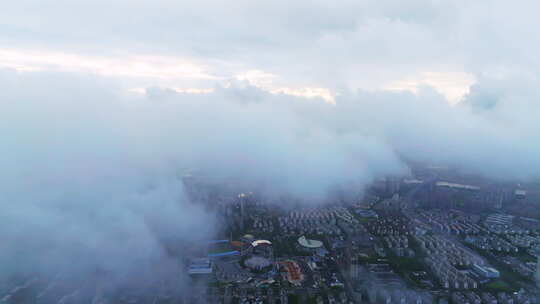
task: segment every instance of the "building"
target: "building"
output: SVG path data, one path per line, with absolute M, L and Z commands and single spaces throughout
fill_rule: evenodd
M 301 269 L 301 268 L 296 261 L 292 260 L 287 260 L 280 262 L 280 263 L 286 274 L 286 279 L 292 284 L 296 286 L 300 286 L 301 283 L 304 279 L 304 275 Z
M 209 258 L 195 258 L 193 259 L 192 259 L 188 268 L 188 274 L 192 276 L 203 275 L 209 275 L 213 273 L 213 269 L 212 264 Z
M 304 236 L 300 236 L 302 237 L 298 238 L 298 243 L 302 246 L 306 248 L 313 249 L 321 248 L 323 246 L 323 242 L 316 240 L 312 240 L 308 239 Z
M 273 268 L 274 260 L 272 243 L 267 240 L 254 240 L 247 249 L 242 252 L 242 262 L 243 266 L 247 268 L 253 272 L 267 272 Z
M 473 271 L 480 276 L 481 276 L 485 278 L 496 278 L 500 277 L 500 272 L 492 267 L 485 266 L 481 265 L 475 264 L 473 266 Z
M 480 187 L 471 185 L 462 184 L 454 183 L 443 181 L 437 181 L 435 185 L 438 187 L 443 187 L 453 189 L 461 190 L 478 191 L 480 190 Z
M 536 282 L 536 285 L 540 287 L 540 256 L 537 261 L 536 270 L 534 277 Z
M 401 179 L 397 177 L 391 176 L 387 176 L 385 182 L 385 191 L 387 195 L 391 197 L 392 196 L 400 191 L 401 181 Z
M 516 189 L 514 192 L 515 198 L 520 199 L 525 199 L 527 195 L 527 191 L 525 190 L 520 189 Z
M 512 225 L 514 218 L 514 216 L 506 214 L 500 213 L 493 213 L 495 214 L 491 214 L 486 218 L 485 223 L 487 225 L 495 225 L 508 226 Z
M 239 255 L 240 253 L 232 244 L 232 242 L 228 240 L 213 240 L 208 242 L 208 255 L 206 255 L 210 258 L 217 258 L 229 256 Z

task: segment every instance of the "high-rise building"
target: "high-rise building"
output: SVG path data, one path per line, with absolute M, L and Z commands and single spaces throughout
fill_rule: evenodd
M 386 179 L 385 183 L 386 192 L 388 196 L 391 196 L 399 192 L 401 184 L 401 179 L 397 177 L 393 176 L 387 176 Z
M 246 199 L 246 195 L 245 193 L 241 193 L 238 195 L 240 206 L 240 230 L 243 231 L 244 231 L 245 227 L 244 226 L 245 217 L 244 219 L 245 213 L 245 207 Z
M 514 192 L 515 198 L 518 199 L 525 199 L 527 195 L 527 191 L 522 189 L 516 189 Z
M 540 286 L 540 257 L 538 257 L 537 262 L 535 276 L 534 276 L 535 278 L 536 284 L 539 288 Z

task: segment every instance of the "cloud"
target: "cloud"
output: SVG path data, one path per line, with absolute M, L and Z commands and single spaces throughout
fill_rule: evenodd
M 428 86 L 433 88 L 443 95 L 452 104 L 458 103 L 463 97 L 469 93 L 469 87 L 475 83 L 475 79 L 470 74 L 464 73 L 455 73 L 447 72 L 443 73 L 431 72 L 424 72 L 418 78 L 414 77 L 397 81 L 388 85 L 383 89 L 392 90 L 402 90 L 417 93 L 420 88 Z
M 73 281 L 93 278 L 94 274 L 105 273 L 106 290 L 127 285 L 148 288 L 166 277 L 158 269 L 168 265 L 172 270 L 166 273 L 168 280 L 179 281 L 184 275 L 181 269 L 181 259 L 170 257 L 164 245 L 171 240 L 178 244 L 210 238 L 214 232 L 213 215 L 190 203 L 184 194 L 181 180 L 182 170 L 163 154 L 153 152 L 159 148 L 145 142 L 143 125 L 139 130 L 136 125 L 137 115 L 130 116 L 121 96 L 115 96 L 115 90 L 92 77 L 53 73 L 35 74 L 20 74 L 2 70 L 1 101 L 4 114 L 1 125 L 0 147 L 4 151 L 0 163 L 3 169 L 0 178 L 1 229 L 2 249 L 0 260 L 5 267 L 0 275 L 4 278 L 11 275 L 40 275 L 46 278 L 71 277 Z M 141 275 L 148 266 L 157 271 Z
M 540 179 L 540 148 L 536 132 L 540 127 L 538 44 L 534 40 L 537 24 L 533 2 L 519 7 L 507 1 L 448 2 L 417 0 L 404 3 L 392 1 L 267 1 L 203 2 L 102 0 L 77 2 L 24 0 L 4 5 L 0 15 L 0 67 L 0 103 L 3 115 L 0 121 L 0 203 L 4 209 L 0 219 L 0 232 L 4 248 L 0 256 L 3 265 L 15 265 L 5 273 L 37 271 L 51 275 L 68 270 L 84 274 L 99 268 L 124 281 L 144 260 L 151 269 L 154 261 L 167 261 L 174 265 L 162 246 L 162 238 L 176 237 L 183 242 L 211 237 L 217 224 L 213 216 L 187 200 L 178 177 L 184 168 L 201 168 L 219 181 L 233 181 L 273 196 L 291 195 L 302 198 L 306 203 L 321 202 L 340 189 L 355 198 L 374 178 L 408 171 L 403 159 L 449 164 L 471 172 L 502 179 Z
M 1 13 L 0 43 L 18 54 L 14 58 L 3 53 L 3 65 L 17 69 L 82 68 L 91 72 L 118 76 L 122 78 L 145 77 L 144 81 L 130 79 L 131 87 L 160 86 L 190 88 L 213 88 L 218 82 L 254 71 L 276 76 L 271 81 L 272 90 L 301 92 L 310 88 L 322 88 L 334 95 L 349 89 L 376 90 L 395 87 L 416 90 L 418 86 L 427 84 L 433 86 L 454 103 L 466 94 L 474 79 L 508 72 L 531 73 L 540 69 L 535 55 L 540 46 L 532 40 L 536 23 L 531 13 L 535 4 L 517 6 L 506 1 L 460 1 L 449 3 L 424 0 L 408 1 L 406 5 L 392 1 L 341 1 L 331 5 L 322 1 L 266 2 L 254 4 L 248 1 L 239 1 L 225 6 L 219 1 L 178 2 L 163 0 L 149 2 L 139 1 L 85 1 L 75 4 L 63 1 L 42 1 L 28 0 L 6 5 Z
M 148 3 L 141 1 L 90 1 L 76 4 L 52 1 L 46 4 L 29 1 L 7 6 L 0 16 L 6 25 L 0 29 L 3 44 L 22 53 L 43 53 L 43 60 L 59 52 L 70 58 L 78 58 L 74 65 L 84 64 L 86 69 L 119 74 L 129 77 L 137 72 L 141 75 L 171 74 L 171 68 L 175 74 L 208 76 L 226 79 L 255 70 L 278 76 L 272 82 L 272 89 L 286 89 L 301 93 L 303 88 L 322 88 L 332 91 L 334 96 L 340 89 L 380 89 L 402 79 L 417 78 L 429 72 L 443 73 L 468 72 L 462 54 L 453 50 L 475 40 L 463 42 L 455 40 L 453 34 L 461 23 L 454 24 L 464 13 L 459 6 L 420 0 L 411 2 L 406 6 L 388 1 L 342 1 L 338 5 L 317 1 L 298 1 L 293 4 L 281 1 L 267 2 L 254 4 L 248 1 L 239 1 L 224 7 L 220 1 L 176 2 L 161 0 Z M 147 82 L 142 86 L 213 87 L 200 79 L 181 79 L 177 78 L 178 83 Z M 164 59 L 150 61 L 140 56 Z M 74 60 L 60 60 L 68 63 Z
M 370 182 L 379 176 L 407 174 L 407 166 L 402 159 L 449 164 L 470 172 L 503 179 L 528 179 L 540 177 L 538 154 L 540 147 L 535 139 L 540 109 L 536 101 L 538 80 L 534 78 L 507 80 L 479 79 L 462 103 L 452 107 L 441 94 L 429 87 L 420 87 L 416 93 L 387 91 L 345 91 L 335 99 L 335 103 L 270 92 L 241 81 L 199 95 L 171 89 L 149 88 L 141 95 L 126 95 L 122 86 L 101 77 L 70 73 L 35 72 L 31 73 L 3 70 L 0 74 L 0 98 L 4 116 L 0 124 L 0 148 L 4 151 L 0 163 L 0 202 L 3 208 L 0 224 L 0 235 L 4 241 L 4 249 L 0 257 L 4 265 L 13 265 L 5 274 L 37 272 L 51 276 L 66 272 L 83 274 L 98 270 L 108 272 L 120 284 L 145 284 L 149 282 L 125 279 L 143 263 L 150 267 L 171 263 L 179 270 L 178 260 L 169 256 L 163 246 L 163 240 L 194 241 L 212 237 L 217 225 L 213 215 L 193 204 L 185 197 L 179 177 L 186 168 L 198 168 L 219 182 L 234 182 L 240 186 L 258 191 L 273 198 L 286 196 L 299 198 L 305 203 L 320 203 L 333 198 L 337 190 L 355 200 Z M 165 272 L 168 278 L 179 278 L 179 272 Z M 161 280 L 158 274 L 147 276 L 148 280 Z
M 106 273 L 109 289 L 124 286 L 153 286 L 163 279 L 177 281 L 182 278 L 180 259 L 169 255 L 164 243 L 196 242 L 213 237 L 218 224 L 213 215 L 186 199 L 180 177 L 186 168 L 202 169 L 221 182 L 236 181 L 237 185 L 260 191 L 272 197 L 295 196 L 308 204 L 323 202 L 333 190 L 346 185 L 357 196 L 372 177 L 403 170 L 403 165 L 378 139 L 350 134 L 338 136 L 301 113 L 312 108 L 318 112 L 332 106 L 321 99 L 309 100 L 284 94 L 273 94 L 243 82 L 202 94 L 180 93 L 174 90 L 151 88 L 143 95 L 125 95 L 122 86 L 96 75 L 56 72 L 24 73 L 3 69 L 0 73 L 0 98 L 4 117 L 0 123 L 0 148 L 4 151 L 0 163 L 0 203 L 3 208 L 0 225 L 3 248 L 0 260 L 4 265 L 13 265 L 0 273 L 1 277 L 38 274 L 50 279 L 67 276 L 80 279 L 102 273 Z M 146 268 L 166 268 L 169 263 L 176 271 L 138 275 Z M 380 165 L 372 166 L 371 161 L 378 161 Z

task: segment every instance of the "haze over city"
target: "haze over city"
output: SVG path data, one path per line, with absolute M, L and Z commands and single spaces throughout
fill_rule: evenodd
M 24 0 L 0 5 L 0 207 L 0 303 L 279 303 L 335 303 L 378 303 L 387 299 L 398 301 L 397 290 L 411 303 L 461 303 L 461 293 L 470 300 L 487 295 L 517 297 L 516 303 L 536 303 L 540 281 L 535 262 L 540 253 L 540 140 L 540 67 L 536 2 L 482 1 L 232 1 L 85 1 Z M 458 248 L 460 260 L 443 271 L 434 265 L 447 265 L 432 256 L 431 248 Z M 232 257 L 213 257 L 215 240 L 228 244 Z M 382 269 L 395 276 L 390 283 L 377 277 Z M 497 278 L 476 278 L 492 268 L 500 274 Z M 488 243 L 509 249 L 504 254 L 488 249 Z M 410 278 L 415 273 L 425 272 L 426 280 Z

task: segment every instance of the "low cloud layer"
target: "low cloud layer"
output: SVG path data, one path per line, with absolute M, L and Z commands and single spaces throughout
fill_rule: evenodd
M 19 75 L 10 71 L 1 71 L 1 102 L 3 111 L 1 127 L 1 147 L 0 202 L 2 206 L 1 227 L 2 250 L 0 258 L 3 268 L 0 279 L 15 280 L 14 276 L 43 276 L 48 279 L 73 276 L 72 280 L 91 280 L 95 274 L 104 274 L 103 282 L 109 287 L 133 284 L 140 289 L 158 283 L 161 275 L 175 282 L 181 280 L 181 260 L 170 258 L 164 245 L 168 241 L 180 246 L 183 242 L 204 240 L 211 237 L 213 216 L 207 213 L 199 206 L 192 205 L 185 196 L 180 179 L 182 169 L 163 153 L 158 141 L 146 137 L 144 130 L 153 126 L 137 125 L 139 114 L 129 114 L 129 101 L 116 96 L 113 90 L 93 79 L 71 75 L 45 74 Z M 172 144 L 175 138 L 167 137 Z
M 459 106 L 450 106 L 440 94 L 426 87 L 416 94 L 401 92 L 351 92 L 341 95 L 333 105 L 321 99 L 308 99 L 269 93 L 243 82 L 205 94 L 187 94 L 159 88 L 149 88 L 143 96 L 131 96 L 114 84 L 100 78 L 64 73 L 21 73 L 4 69 L 0 74 L 0 98 L 2 106 L 1 141 L 0 202 L 3 208 L 0 224 L 3 247 L 1 257 L 7 275 L 26 273 L 43 273 L 52 276 L 66 271 L 84 273 L 106 271 L 122 281 L 144 261 L 170 260 L 175 266 L 178 261 L 167 257 L 162 240 L 181 242 L 211 238 L 214 231 L 213 216 L 186 199 L 179 176 L 187 169 L 200 169 L 219 181 L 234 181 L 270 195 L 297 197 L 308 203 L 317 203 L 327 200 L 338 188 L 355 198 L 374 178 L 407 173 L 407 167 L 402 159 L 453 165 L 471 172 L 503 179 L 528 179 L 540 177 L 540 146 L 536 139 L 539 109 L 535 100 L 534 80 L 518 81 L 522 88 L 491 81 L 482 82 L 472 88 L 470 94 Z

